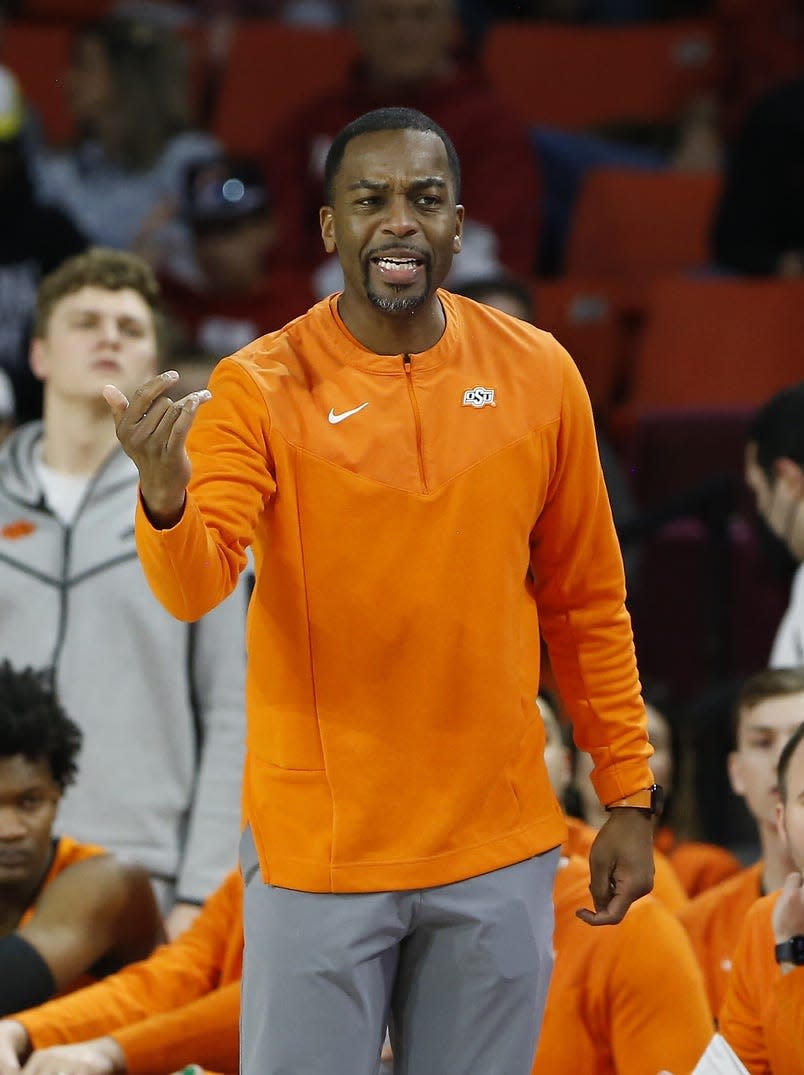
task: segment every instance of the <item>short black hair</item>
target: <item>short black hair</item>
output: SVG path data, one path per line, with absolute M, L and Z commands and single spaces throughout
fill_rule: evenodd
M 791 759 L 797 748 L 804 737 L 804 722 L 802 722 L 782 749 L 777 765 L 777 784 L 780 801 L 786 803 L 788 794 L 787 775 Z
M 324 197 L 327 205 L 333 205 L 335 179 L 340 168 L 347 145 L 355 138 L 364 135 L 383 131 L 410 130 L 434 133 L 440 138 L 446 150 L 450 172 L 454 183 L 456 201 L 460 201 L 461 173 L 459 158 L 452 140 L 440 125 L 418 110 L 402 107 L 385 107 L 368 112 L 348 123 L 335 137 L 326 156 L 324 182 Z
M 788 458 L 800 465 L 804 465 L 804 381 L 782 389 L 769 399 L 755 414 L 748 431 L 748 441 L 756 445 L 756 457 L 759 465 L 771 478 L 773 465 L 778 458 Z
M 82 731 L 66 714 L 57 697 L 53 684 L 53 674 L 51 669 L 15 668 L 7 659 L 0 661 L 0 757 L 7 758 L 22 755 L 32 762 L 47 760 L 52 776 L 62 791 L 74 782 L 77 772 L 77 759 L 82 743 Z

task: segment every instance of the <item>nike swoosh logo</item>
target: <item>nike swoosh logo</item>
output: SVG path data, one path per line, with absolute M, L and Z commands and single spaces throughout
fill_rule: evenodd
M 338 414 L 332 408 L 328 415 L 328 420 L 330 424 L 337 424 L 352 416 L 362 410 L 369 405 L 368 401 L 354 408 Z

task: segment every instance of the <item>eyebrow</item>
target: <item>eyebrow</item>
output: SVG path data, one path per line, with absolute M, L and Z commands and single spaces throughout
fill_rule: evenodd
M 447 183 L 442 177 L 436 176 L 430 176 L 414 180 L 409 184 L 408 190 L 417 190 L 434 187 L 441 189 L 447 189 Z M 351 191 L 359 189 L 365 189 L 379 191 L 385 191 L 390 189 L 390 184 L 384 181 L 379 181 L 362 178 L 348 185 L 347 190 Z

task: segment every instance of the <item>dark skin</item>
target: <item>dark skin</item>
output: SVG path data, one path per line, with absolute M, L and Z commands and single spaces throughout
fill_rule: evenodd
M 69 866 L 38 894 L 52 857 L 52 827 L 62 792 L 51 773 L 47 759 L 31 760 L 20 755 L 0 758 L 0 937 L 15 933 L 36 949 L 51 969 L 57 991 L 71 984 L 79 975 L 91 969 L 105 972 L 146 956 L 164 937 L 161 919 L 146 872 L 140 868 L 120 863 L 113 855 L 100 855 Z M 21 926 L 23 915 L 33 903 L 34 915 Z
M 339 312 L 352 335 L 370 350 L 383 355 L 417 354 L 435 345 L 445 330 L 445 314 L 437 293 L 460 247 L 465 209 L 458 202 L 445 147 L 434 131 L 396 130 L 360 135 L 349 142 L 335 180 L 332 204 L 320 208 L 321 234 L 327 253 L 337 252 L 344 274 L 344 289 L 339 300 Z M 130 400 L 112 384 L 103 393 L 114 414 L 119 441 L 139 469 L 143 504 L 154 526 L 161 529 L 173 527 L 182 516 L 191 467 L 185 443 L 199 406 L 211 397 L 208 391 L 195 392 L 174 401 L 168 395 L 178 378 L 173 372 L 143 383 Z M 594 910 L 578 910 L 579 917 L 592 926 L 620 922 L 632 902 L 651 891 L 653 881 L 652 824 L 638 809 L 615 808 L 597 837 L 590 856 Z

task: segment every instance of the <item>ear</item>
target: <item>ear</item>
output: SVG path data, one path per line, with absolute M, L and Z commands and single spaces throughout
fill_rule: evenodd
M 38 380 L 43 381 L 47 380 L 48 366 L 46 355 L 46 349 L 43 339 L 35 337 L 31 342 L 29 352 L 29 364 L 32 371 Z
M 331 254 L 337 250 L 334 232 L 334 214 L 331 206 L 322 206 L 319 212 L 320 228 L 323 242 L 326 253 Z
M 788 853 L 790 849 L 786 830 L 784 824 L 784 806 L 781 802 L 777 802 L 775 806 L 775 822 L 777 834 Z
M 745 787 L 742 769 L 742 760 L 738 751 L 731 751 L 727 757 L 727 769 L 730 785 L 735 794 L 742 797 L 745 793 Z
M 776 478 L 784 482 L 795 496 L 799 497 L 804 496 L 804 471 L 801 466 L 790 459 L 785 457 L 781 457 L 774 461 L 773 467 Z
M 456 207 L 455 233 L 453 241 L 453 253 L 457 254 L 461 251 L 463 229 L 465 210 L 463 205 L 459 204 Z

